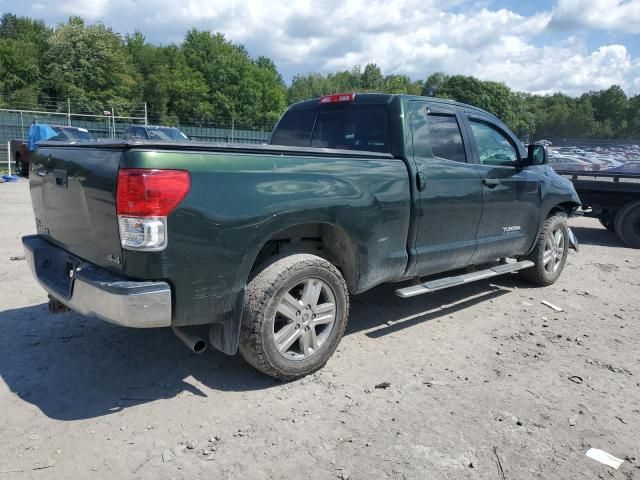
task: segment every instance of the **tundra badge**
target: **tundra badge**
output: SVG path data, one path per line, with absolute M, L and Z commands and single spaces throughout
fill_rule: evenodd
M 519 232 L 521 230 L 521 226 L 517 225 L 513 225 L 515 226 L 511 226 L 503 227 L 503 233 L 506 234 L 515 232 Z

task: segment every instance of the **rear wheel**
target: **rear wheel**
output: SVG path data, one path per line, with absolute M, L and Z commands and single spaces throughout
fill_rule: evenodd
M 317 256 L 306 254 L 296 254 L 275 261 L 259 272 L 247 285 L 239 346 L 241 354 L 252 366 L 269 375 L 282 380 L 291 380 L 303 377 L 321 368 L 333 354 L 343 335 L 347 320 L 349 304 L 347 287 L 341 274 L 332 264 Z
M 520 271 L 520 275 L 529 282 L 542 286 L 546 286 L 554 283 L 559 277 L 563 270 L 568 252 L 569 242 L 567 220 L 566 214 L 562 213 L 557 213 L 547 218 L 540 232 L 533 251 L 525 258 L 533 262 L 534 266 L 530 268 Z
M 615 231 L 622 241 L 630 247 L 635 248 L 640 248 L 640 201 L 638 201 L 629 203 L 622 208 L 616 217 L 615 224 Z

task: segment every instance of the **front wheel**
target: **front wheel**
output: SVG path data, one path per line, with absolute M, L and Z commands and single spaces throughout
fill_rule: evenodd
M 568 253 L 569 241 L 569 234 L 566 214 L 562 213 L 557 213 L 547 218 L 540 232 L 533 251 L 525 258 L 533 262 L 534 266 L 524 270 L 520 271 L 521 276 L 528 281 L 537 285 L 546 286 L 554 283 L 559 277 L 564 267 Z
M 317 256 L 306 254 L 296 254 L 275 261 L 259 272 L 247 285 L 240 337 L 239 350 L 248 363 L 264 373 L 282 380 L 293 380 L 307 375 L 324 366 L 337 347 L 343 335 L 347 321 L 349 305 L 348 291 L 342 275 L 332 264 Z

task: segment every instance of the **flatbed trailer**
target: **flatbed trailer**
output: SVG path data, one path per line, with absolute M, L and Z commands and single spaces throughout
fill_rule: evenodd
M 603 226 L 616 234 L 624 243 L 633 248 L 640 248 L 640 173 L 587 172 L 581 171 L 556 170 L 557 173 L 571 180 L 582 202 L 582 209 L 585 216 L 598 218 Z

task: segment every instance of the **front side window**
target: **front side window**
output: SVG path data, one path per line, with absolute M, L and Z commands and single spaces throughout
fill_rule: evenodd
M 518 159 L 517 151 L 509 139 L 501 131 L 487 123 L 481 121 L 470 119 L 470 123 L 477 145 L 480 163 L 484 165 L 503 166 L 516 166 Z

